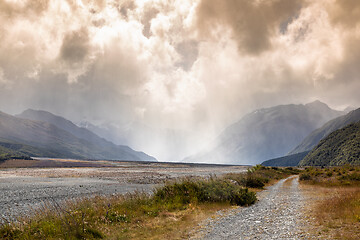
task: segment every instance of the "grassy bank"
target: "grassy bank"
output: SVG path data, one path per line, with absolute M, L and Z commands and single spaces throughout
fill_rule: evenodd
M 315 203 L 312 205 L 311 210 L 312 217 L 316 218 L 316 223 L 319 224 L 318 229 L 316 234 L 320 237 L 326 239 L 360 239 L 360 167 L 348 166 L 343 167 L 321 168 L 307 168 L 304 172 L 300 174 L 300 181 L 304 184 L 313 187 L 313 194 L 316 194 Z
M 189 230 L 198 222 L 219 210 L 235 205 L 246 206 L 256 202 L 256 194 L 248 188 L 262 188 L 274 180 L 288 176 L 297 172 L 291 168 L 284 169 L 278 168 L 268 168 L 257 166 L 242 174 L 228 174 L 223 177 L 211 177 L 207 179 L 184 179 L 180 181 L 170 182 L 155 190 L 153 194 L 137 193 L 108 197 L 97 197 L 64 203 L 48 202 L 30 218 L 19 219 L 18 223 L 10 223 L 0 226 L 0 238 L 5 239 L 136 239 L 163 239 L 167 238 L 176 239 L 186 238 Z
M 345 166 L 341 167 L 319 168 L 311 167 L 307 167 L 303 173 L 301 173 L 299 178 L 303 183 L 312 184 L 325 187 L 332 187 L 339 186 L 337 187 L 356 186 L 360 186 L 360 166 Z

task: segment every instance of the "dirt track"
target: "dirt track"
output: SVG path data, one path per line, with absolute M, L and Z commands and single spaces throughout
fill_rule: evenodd
M 200 231 L 195 234 L 195 239 L 284 239 L 307 239 L 311 238 L 305 229 L 306 221 L 302 209 L 305 202 L 299 187 L 298 177 L 289 177 L 291 178 L 281 180 L 276 184 L 259 193 L 259 201 L 255 204 L 249 207 L 243 208 L 238 208 L 216 219 L 210 219 Z

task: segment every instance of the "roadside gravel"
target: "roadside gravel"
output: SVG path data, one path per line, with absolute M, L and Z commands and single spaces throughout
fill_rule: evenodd
M 305 201 L 299 189 L 298 177 L 293 176 L 286 179 L 281 180 L 276 184 L 257 194 L 260 201 L 250 207 L 234 209 L 226 213 L 220 211 L 217 218 L 208 219 L 206 223 L 195 233 L 193 239 L 283 239 L 308 239 L 312 238 L 305 232 L 305 227 L 308 223 L 302 211 Z

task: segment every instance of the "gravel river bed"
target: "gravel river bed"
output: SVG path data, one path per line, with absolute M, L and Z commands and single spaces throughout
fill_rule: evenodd
M 37 208 L 46 202 L 51 203 L 74 199 L 84 197 L 92 197 L 98 195 L 105 195 L 122 194 L 135 191 L 136 190 L 141 191 L 150 192 L 156 187 L 168 180 L 185 177 L 206 177 L 213 174 L 220 175 L 232 172 L 243 172 L 247 170 L 248 166 L 230 166 L 195 164 L 152 163 L 131 162 L 107 162 L 106 164 L 112 167 L 78 167 L 54 168 L 50 167 L 42 168 L 33 167 L 29 168 L 0 168 L 0 222 L 12 221 L 19 216 L 28 216 Z M 60 160 L 51 160 L 57 162 Z M 65 164 L 69 164 L 68 160 Z

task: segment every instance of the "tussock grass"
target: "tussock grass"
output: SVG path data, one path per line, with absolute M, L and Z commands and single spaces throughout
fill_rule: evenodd
M 360 239 L 360 188 L 348 187 L 346 188 L 334 187 L 330 193 L 328 193 L 328 198 L 327 198 L 316 205 L 314 211 L 317 222 L 321 225 L 325 234 L 327 233 L 337 239 Z
M 360 166 L 344 166 L 342 167 L 320 168 L 306 168 L 304 172 L 300 174 L 300 178 L 301 183 L 313 186 L 315 191 L 318 196 L 323 196 L 317 203 L 312 206 L 312 211 L 317 223 L 320 224 L 321 229 L 319 232 L 323 238 L 340 239 L 360 239 Z
M 278 179 L 299 172 L 294 169 L 271 168 L 256 166 L 244 174 L 229 174 L 222 178 L 213 176 L 207 179 L 184 179 L 167 183 L 163 186 L 155 189 L 153 195 L 140 192 L 109 197 L 97 197 L 59 203 L 52 201 L 48 202 L 31 217 L 19 219 L 16 223 L 8 223 L 0 226 L 0 239 L 6 239 L 180 239 L 187 238 L 187 232 L 197 222 L 220 209 L 227 208 L 233 205 L 245 206 L 253 204 L 256 200 L 256 193 L 247 189 L 251 187 L 262 188 L 265 184 L 270 182 L 274 179 Z
M 307 167 L 303 173 L 301 173 L 299 179 L 303 182 L 308 184 L 312 184 L 319 185 L 326 187 L 337 186 L 360 186 L 360 166 L 353 166 L 347 165 L 349 166 L 337 167 L 323 168 Z

